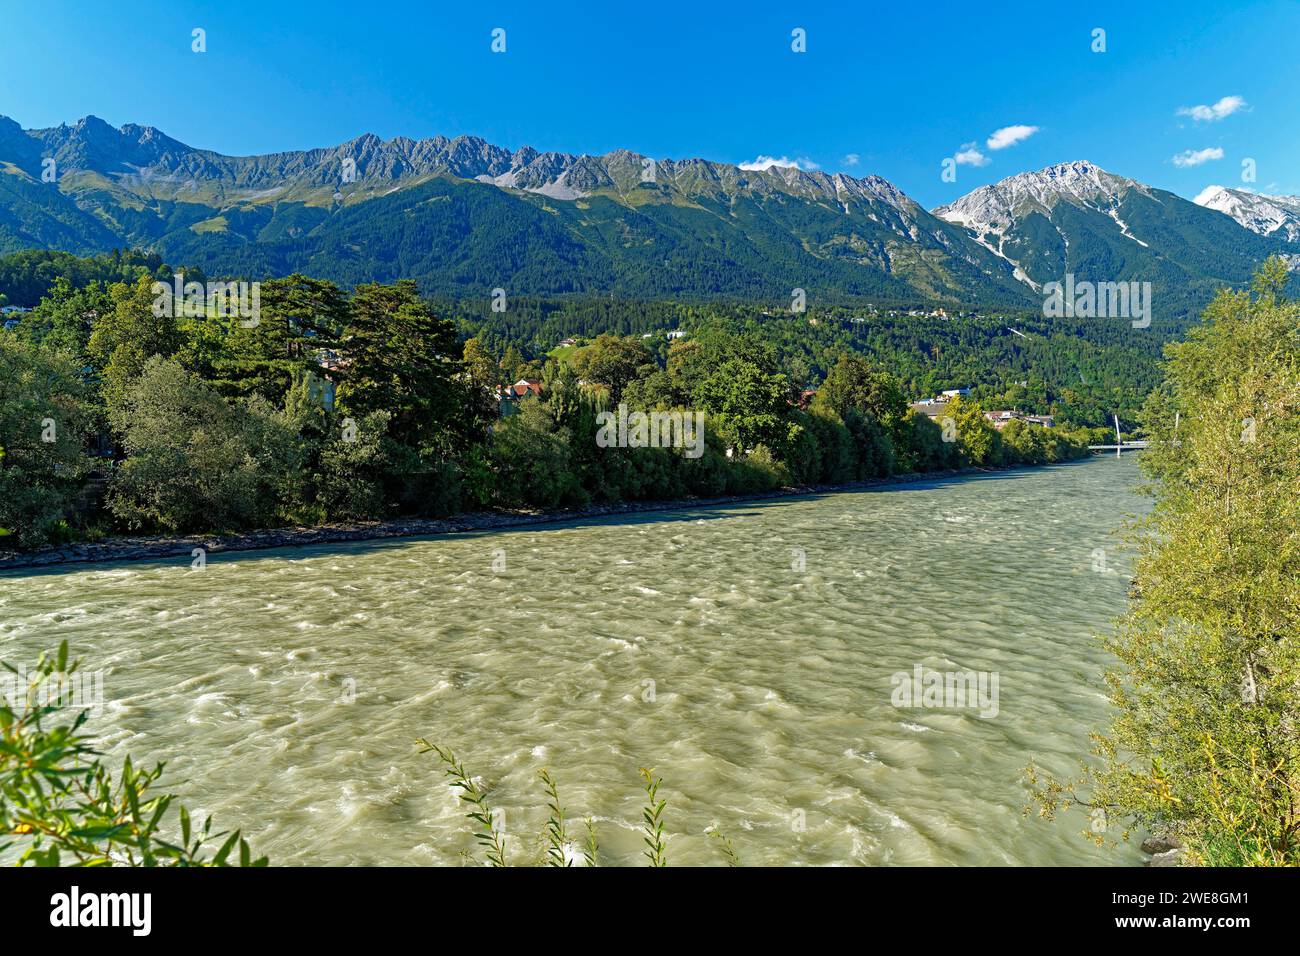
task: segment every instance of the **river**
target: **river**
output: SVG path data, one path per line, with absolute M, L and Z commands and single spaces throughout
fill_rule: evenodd
M 457 865 L 474 849 L 468 822 L 433 757 L 417 754 L 417 736 L 451 746 L 500 808 L 511 862 L 534 862 L 546 816 L 538 771 L 546 766 L 557 779 L 576 839 L 592 817 L 605 863 L 639 863 L 642 765 L 663 778 L 670 864 L 722 863 L 712 826 L 729 839 L 743 864 L 850 864 L 1125 865 L 1142 859 L 1136 848 L 1098 849 L 1080 835 L 1089 821 L 1077 812 L 1049 824 L 1021 812 L 1029 797 L 1020 772 L 1031 759 L 1059 774 L 1074 770 L 1107 712 L 1100 675 L 1107 657 L 1096 638 L 1122 610 L 1130 567 L 1113 531 L 1149 505 L 1133 491 L 1139 472 L 1129 457 L 800 498 L 590 520 L 483 533 L 211 556 L 200 571 L 188 560 L 73 567 L 0 576 L 0 660 L 30 664 L 38 651 L 66 638 L 86 669 L 103 672 L 104 705 L 91 724 L 112 760 L 167 761 L 171 786 L 197 814 L 243 832 L 275 864 Z M 898 702 L 920 667 L 920 675 L 974 672 L 986 696 Z

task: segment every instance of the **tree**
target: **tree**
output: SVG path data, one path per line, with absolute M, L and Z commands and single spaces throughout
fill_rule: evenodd
M 955 441 L 945 441 L 943 427 L 923 413 L 911 411 L 904 425 L 911 432 L 902 443 L 904 457 L 901 464 L 905 470 L 921 472 L 953 468 L 957 463 L 958 450 Z
M 471 416 L 485 425 L 498 417 L 501 400 L 500 388 L 504 384 L 500 365 L 488 349 L 475 337 L 465 341 L 462 352 L 463 377 L 467 387 L 464 392 Z
M 462 351 L 462 361 L 466 372 L 472 382 L 482 390 L 494 394 L 497 388 L 504 384 L 501 366 L 499 362 L 478 338 L 470 338 L 464 344 Z
M 113 307 L 107 291 L 101 282 L 93 282 L 78 290 L 66 276 L 59 276 L 37 306 L 23 317 L 18 327 L 21 337 L 36 344 L 67 351 L 79 361 L 84 361 L 87 345 L 93 328 L 97 321 Z
M 571 361 L 579 376 L 590 382 L 603 385 L 608 388 L 611 402 L 617 404 L 621 399 L 625 388 L 639 377 L 654 371 L 656 367 L 653 356 L 639 337 L 623 337 L 601 334 L 589 345 L 577 350 L 573 355 Z
M 1008 457 L 1017 463 L 1034 464 L 1041 464 L 1050 460 L 1047 436 L 1048 429 L 1014 419 L 1005 425 L 1000 434 L 1002 446 Z
M 743 454 L 761 444 L 773 445 L 782 444 L 789 438 L 787 383 L 784 375 L 767 373 L 755 363 L 741 359 L 731 359 L 718 368 L 695 389 L 695 393 L 709 417 L 707 422 Z
M 520 351 L 514 344 L 509 344 L 506 349 L 500 363 L 501 371 L 506 383 L 513 383 L 519 380 L 524 374 L 527 368 L 527 364 Z
M 292 383 L 303 373 L 319 373 L 321 353 L 331 353 L 347 320 L 348 306 L 346 297 L 333 282 L 313 279 L 296 273 L 285 278 L 262 282 L 259 288 L 260 313 L 254 322 L 234 317 L 229 320 L 228 356 L 217 362 L 216 373 L 225 383 L 224 393 L 234 395 L 261 395 L 276 406 L 282 405 Z
M 874 370 L 868 360 L 861 355 L 843 354 L 819 388 L 815 402 L 843 416 L 850 409 L 875 418 L 893 439 L 903 435 L 903 426 L 909 407 L 898 379 L 886 372 Z
M 39 546 L 62 536 L 91 464 L 84 450 L 93 415 L 80 367 L 69 354 L 27 345 L 10 334 L 0 334 L 0 536 L 27 548 Z
M 344 378 L 337 391 L 340 408 L 358 419 L 380 411 L 389 413 L 389 436 L 423 456 L 442 459 L 480 433 L 483 422 L 465 414 L 467 384 L 457 378 L 461 368 L 456 331 L 451 321 L 437 317 L 419 296 L 414 281 L 403 280 L 391 285 L 372 284 L 359 286 L 354 292 L 341 346 L 345 364 Z
M 628 404 L 629 408 L 641 410 L 668 409 L 686 405 L 687 399 L 675 386 L 667 370 L 657 369 L 631 382 L 624 390 L 622 400 Z
M 572 467 L 571 458 L 572 437 L 568 430 L 558 426 L 543 402 L 533 396 L 521 401 L 519 412 L 504 420 L 493 433 L 492 459 L 499 476 L 497 486 L 498 502 L 508 507 L 528 505 L 545 507 L 584 502 L 585 496 Z
M 153 282 L 148 276 L 142 276 L 133 284 L 117 283 L 109 288 L 109 297 L 112 308 L 96 322 L 87 344 L 87 352 L 93 364 L 102 373 L 102 387 L 106 401 L 111 402 L 120 399 L 135 378 L 140 375 L 149 359 L 154 356 L 172 356 L 182 347 L 184 337 L 174 317 L 166 314 L 167 310 L 155 308 L 157 297 L 152 290 Z
M 956 432 L 957 453 L 962 464 L 977 466 L 1001 464 L 1001 436 L 984 415 L 980 403 L 956 397 L 949 401 L 940 418 L 941 428 L 945 418 L 951 418 Z
M 158 528 L 166 531 L 217 530 L 263 526 L 281 517 L 284 494 L 301 482 L 301 438 L 281 415 L 261 398 L 233 407 L 217 391 L 173 360 L 154 356 L 109 410 L 110 423 L 121 437 L 126 458 L 115 471 L 109 490 L 109 509 L 130 528 Z
M 317 473 L 315 477 L 320 503 L 326 515 L 332 519 L 377 519 L 385 517 L 390 509 L 385 496 L 384 486 L 390 463 L 386 455 L 387 445 L 384 439 L 387 430 L 389 416 L 387 412 L 375 411 L 347 429 L 339 428 L 331 433 L 321 446 Z
M 1157 494 L 1153 511 L 1133 532 L 1138 555 L 1129 610 L 1106 644 L 1121 664 L 1106 674 L 1114 715 L 1108 730 L 1096 738 L 1100 765 L 1072 784 L 1048 779 L 1037 787 L 1040 810 L 1047 817 L 1076 802 L 1115 819 L 1181 838 L 1192 862 L 1216 865 L 1300 865 L 1300 493 L 1300 306 L 1281 297 L 1288 274 L 1279 259 L 1263 265 L 1252 293 L 1220 291 L 1184 343 L 1169 346 L 1166 385 L 1147 408 L 1147 431 L 1154 444 L 1142 461 Z

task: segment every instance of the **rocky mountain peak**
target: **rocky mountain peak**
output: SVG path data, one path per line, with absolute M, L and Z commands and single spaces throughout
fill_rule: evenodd
M 1288 242 L 1300 241 L 1300 197 L 1273 195 L 1215 185 L 1210 185 L 1193 200 L 1199 205 L 1224 213 L 1246 228 L 1260 235 L 1285 237 Z
M 1034 211 L 1050 216 L 1056 205 L 1062 201 L 1087 208 L 1104 210 L 1113 207 L 1128 190 L 1136 188 L 1148 193 L 1148 187 L 1129 179 L 1112 174 L 1085 159 L 1052 165 L 1036 171 L 1017 174 L 990 185 L 981 187 L 953 202 L 935 209 L 934 214 L 949 221 L 963 225 L 979 233 L 1001 234 L 1009 224 Z

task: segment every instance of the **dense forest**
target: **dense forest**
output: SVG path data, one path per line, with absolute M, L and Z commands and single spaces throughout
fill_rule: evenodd
M 64 279 L 74 288 L 81 288 L 93 282 L 109 283 L 133 281 L 142 274 L 148 274 L 160 279 L 171 279 L 171 271 L 158 254 L 123 249 L 89 257 L 79 257 L 66 252 L 51 250 L 25 250 L 0 257 L 0 304 L 21 307 L 35 307 L 59 279 Z M 198 269 L 185 269 L 191 278 L 202 282 L 205 278 Z
M 12 292 L 49 279 L 37 305 L 0 334 L 0 525 L 9 544 L 25 548 L 124 531 L 217 531 L 405 515 L 443 515 L 466 509 L 577 506 L 597 502 L 754 492 L 795 484 L 840 483 L 913 471 L 1055 461 L 1084 454 L 1091 435 L 1070 425 L 1103 425 L 1108 411 L 1140 402 L 1152 356 L 1125 344 L 1088 342 L 1059 331 L 1009 334 L 1003 317 L 857 315 L 850 310 L 779 316 L 744 307 L 593 301 L 508 304 L 504 312 L 422 298 L 412 281 L 362 284 L 351 290 L 298 274 L 261 283 L 257 316 L 251 321 L 209 300 L 195 313 L 162 302 L 155 280 L 171 271 L 155 259 L 124 253 L 83 261 L 44 252 L 0 261 L 0 274 Z M 604 411 L 621 410 L 702 413 L 705 443 L 697 456 L 680 447 L 611 447 L 597 440 Z M 999 433 L 982 413 L 995 405 L 1057 414 L 1056 429 L 1015 421 Z M 947 406 L 938 422 L 909 408 L 909 402 L 943 387 L 969 387 L 972 394 Z M 504 402 L 499 389 L 523 377 L 537 380 L 536 394 Z M 550 339 L 562 329 L 584 333 L 563 349 Z
M 964 387 L 981 401 L 1038 414 L 1053 414 L 1071 427 L 1107 427 L 1116 413 L 1124 424 L 1132 421 L 1159 376 L 1158 365 L 1163 346 L 1177 337 L 1171 329 L 1134 330 L 1125 321 L 1045 318 L 1039 313 L 978 310 L 938 314 L 936 310 L 890 308 L 872 303 L 809 307 L 803 312 L 745 301 L 693 302 L 574 296 L 559 298 L 509 297 L 503 311 L 494 311 L 491 297 L 457 298 L 429 297 L 433 310 L 454 320 L 461 338 L 474 337 L 499 356 L 513 350 L 529 360 L 527 370 L 535 376 L 560 341 L 599 335 L 642 336 L 661 363 L 666 359 L 668 330 L 691 332 L 712 324 L 763 338 L 777 350 L 777 361 L 797 388 L 814 388 L 844 352 L 860 353 L 897 376 L 911 399 L 931 397 L 944 388 Z M 94 279 L 109 284 L 145 274 L 168 280 L 174 271 L 153 254 L 123 251 L 84 259 L 60 252 L 32 251 L 0 257 L 0 304 L 35 306 L 60 276 L 79 289 Z M 203 271 L 187 266 L 180 269 L 188 280 L 205 281 Z
M 692 304 L 581 298 L 565 300 L 515 299 L 506 312 L 493 313 L 489 300 L 437 300 L 439 310 L 456 317 L 462 331 L 501 353 L 512 346 L 541 361 L 562 341 L 608 332 L 620 335 L 651 335 L 647 346 L 661 354 L 667 347 L 666 330 L 692 333 L 707 326 L 761 338 L 775 347 L 779 364 L 796 386 L 814 388 L 844 352 L 860 353 L 898 377 L 910 399 L 923 399 L 949 388 L 969 388 L 981 402 L 1055 416 L 1074 427 L 1105 427 L 1117 413 L 1123 422 L 1131 422 L 1159 378 L 1160 351 L 1173 336 L 1148 329 L 1137 335 L 1127 322 L 1045 318 L 1035 313 L 969 312 L 951 315 L 844 306 L 810 308 L 804 313 L 779 312 L 749 303 Z

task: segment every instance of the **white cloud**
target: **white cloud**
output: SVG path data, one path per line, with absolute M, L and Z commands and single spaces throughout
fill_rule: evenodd
M 1176 115 L 1191 116 L 1195 121 L 1208 122 L 1218 121 L 1246 108 L 1247 104 L 1242 96 L 1233 95 L 1223 97 L 1212 105 L 1198 105 L 1190 107 L 1180 107 Z
M 845 156 L 843 161 L 845 166 L 857 166 L 860 161 L 860 156 L 856 153 L 850 153 Z
M 1026 125 L 1013 125 L 998 129 L 988 137 L 986 145 L 991 150 L 999 150 L 1010 147 L 1027 139 L 1039 131 L 1039 127 Z
M 980 167 L 988 165 L 990 161 L 977 147 L 975 142 L 962 144 L 961 149 L 956 153 L 954 159 L 958 165 L 969 165 Z
M 818 164 L 806 158 L 793 159 L 783 156 L 779 158 L 760 154 L 756 159 L 750 162 L 739 163 L 739 169 L 751 171 L 765 171 L 774 167 L 799 169 L 806 171 L 811 171 L 819 168 Z
M 1218 147 L 1212 147 L 1199 150 L 1187 150 L 1171 158 L 1174 165 L 1183 168 L 1197 166 L 1209 161 L 1222 159 L 1224 155 L 1223 149 Z

